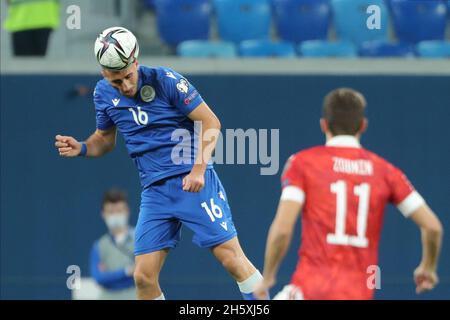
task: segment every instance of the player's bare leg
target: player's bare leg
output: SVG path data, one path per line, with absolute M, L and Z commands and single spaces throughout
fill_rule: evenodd
M 136 265 L 134 275 L 138 299 L 145 300 L 164 299 L 159 283 L 159 275 L 162 267 L 169 251 L 168 249 L 158 251 L 136 256 L 135 261 Z
M 212 248 L 211 250 L 214 255 L 221 263 L 224 267 L 237 282 L 242 294 L 245 299 L 252 299 L 252 293 L 257 284 L 262 280 L 262 275 L 248 259 L 245 255 L 240 245 L 237 237 L 232 238 L 232 239 Z

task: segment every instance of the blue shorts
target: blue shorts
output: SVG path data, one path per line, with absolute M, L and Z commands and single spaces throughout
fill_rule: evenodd
M 196 193 L 187 192 L 182 190 L 182 180 L 188 173 L 167 178 L 154 183 L 142 191 L 140 211 L 135 233 L 135 255 L 140 255 L 168 248 L 174 248 L 180 240 L 181 225 L 185 225 L 194 232 L 193 242 L 201 247 L 212 247 L 228 241 L 237 235 L 232 219 L 231 212 L 224 189 L 216 173 L 212 168 L 205 171 L 205 186 L 200 192 Z

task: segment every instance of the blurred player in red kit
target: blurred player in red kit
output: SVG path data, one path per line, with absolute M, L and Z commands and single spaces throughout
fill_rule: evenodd
M 255 293 L 258 298 L 265 299 L 267 290 L 275 284 L 278 268 L 289 246 L 296 221 L 302 211 L 301 246 L 299 252 L 299 261 L 290 283 L 273 298 L 281 300 L 312 299 L 372 299 L 374 294 L 373 287 L 368 284 L 368 267 L 378 265 L 378 247 L 385 206 L 389 203 L 394 204 L 404 216 L 413 220 L 422 231 L 422 261 L 414 272 L 417 293 L 430 290 L 438 283 L 437 264 L 441 245 L 442 227 L 439 220 L 400 170 L 379 156 L 361 147 L 359 140 L 368 123 L 364 115 L 366 101 L 362 94 L 352 89 L 342 88 L 330 92 L 324 99 L 322 118 L 319 123 L 326 138 L 326 144 L 301 151 L 289 157 L 282 174 L 282 192 L 277 212 L 268 235 L 265 257 L 264 278 Z

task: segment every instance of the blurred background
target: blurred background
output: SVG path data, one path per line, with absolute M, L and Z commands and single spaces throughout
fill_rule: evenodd
M 412 272 L 421 259 L 420 231 L 393 207 L 387 208 L 380 246 L 381 289 L 376 291 L 376 299 L 449 299 L 450 295 L 449 174 L 450 154 L 448 124 L 450 115 L 450 1 L 434 0 L 101 0 L 94 1 L 71 0 L 1 0 L 1 161 L 1 299 L 71 299 L 80 297 L 80 290 L 70 290 L 67 285 L 69 266 L 78 266 L 83 279 L 90 278 L 90 252 L 93 242 L 107 231 L 100 214 L 103 193 L 112 186 L 126 190 L 129 196 L 132 226 L 136 222 L 140 199 L 140 189 L 137 171 L 128 156 L 121 137 L 115 151 L 100 159 L 61 159 L 53 146 L 55 134 L 72 135 L 82 141 L 96 128 L 92 91 L 101 76 L 94 54 L 94 40 L 106 27 L 123 26 L 134 32 L 140 43 L 140 63 L 149 66 L 167 66 L 185 75 L 196 87 L 221 120 L 223 129 L 280 129 L 279 172 L 271 176 L 260 176 L 260 165 L 215 165 L 226 189 L 241 243 L 249 258 L 262 270 L 266 235 L 276 209 L 280 193 L 279 175 L 287 158 L 298 150 L 325 142 L 319 128 L 322 98 L 335 87 L 352 87 L 362 92 L 368 101 L 369 129 L 361 141 L 365 146 L 402 168 L 442 221 L 445 230 L 439 271 L 440 283 L 431 293 L 415 295 Z M 241 299 L 236 285 L 207 250 L 201 250 L 191 243 L 192 233 L 185 227 L 179 247 L 171 252 L 161 275 L 161 285 L 168 299 Z M 289 281 L 296 264 L 300 230 L 298 224 L 296 235 L 282 267 L 274 293 Z

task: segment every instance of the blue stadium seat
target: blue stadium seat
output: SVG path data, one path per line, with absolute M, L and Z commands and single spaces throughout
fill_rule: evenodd
M 309 40 L 301 43 L 298 47 L 299 52 L 302 56 L 307 57 L 314 57 L 318 58 L 325 57 L 337 57 L 348 58 L 357 57 L 357 49 L 355 45 L 351 42 L 347 41 L 331 42 L 318 40 Z
M 423 58 L 450 58 L 450 41 L 422 41 L 417 44 L 416 49 L 417 55 Z
M 157 24 L 160 36 L 164 42 L 172 46 L 175 46 L 179 43 L 186 40 L 207 40 L 209 36 L 210 26 L 211 5 L 209 0 L 154 0 L 157 18 Z
M 240 42 L 244 40 L 264 39 L 268 39 L 269 35 L 271 19 L 271 9 L 269 0 L 214 0 L 214 5 L 217 17 L 219 34 L 222 39 L 227 41 Z
M 399 41 L 415 43 L 425 40 L 444 40 L 446 25 L 446 14 L 447 8 L 444 1 L 440 0 L 416 0 L 412 1 L 398 0 L 391 0 L 390 3 L 392 14 L 393 24 Z
M 154 4 L 155 0 L 142 0 L 142 2 L 144 6 L 145 7 L 149 9 L 154 9 Z
M 274 17 L 275 25 L 277 29 L 279 37 L 284 40 L 296 43 L 307 40 L 323 40 L 327 39 L 329 24 L 330 26 L 330 19 L 331 9 L 329 4 L 329 0 L 273 0 Z
M 247 40 L 241 42 L 239 50 L 241 56 L 246 57 L 295 57 L 296 55 L 295 48 L 293 44 L 289 42 L 274 42 L 267 40 Z
M 359 55 L 362 57 L 414 57 L 414 51 L 413 47 L 409 44 L 403 43 L 391 43 L 383 41 L 371 41 L 362 43 L 359 49 Z
M 338 37 L 342 40 L 348 40 L 358 45 L 366 41 L 382 40 L 387 41 L 388 37 L 388 9 L 382 0 L 331 0 L 331 4 L 334 17 L 334 23 Z M 375 5 L 380 8 L 380 29 L 368 29 L 367 22 L 370 16 L 367 12 L 368 6 Z
M 177 54 L 183 57 L 206 58 L 212 57 L 217 58 L 233 58 L 237 56 L 237 50 L 233 42 L 216 42 L 196 40 L 191 40 L 189 41 L 185 41 L 179 44 L 177 48 Z

